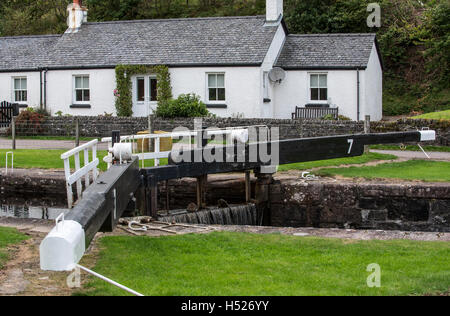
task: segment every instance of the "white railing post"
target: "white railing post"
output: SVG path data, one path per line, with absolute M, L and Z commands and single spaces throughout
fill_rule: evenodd
M 157 137 L 155 140 L 155 154 L 157 157 L 159 153 L 160 154 L 161 137 Z M 154 166 L 156 167 L 160 166 L 160 160 L 159 158 L 155 158 L 155 161 Z
M 14 152 L 7 152 L 6 155 L 6 175 L 8 175 L 8 158 L 10 154 L 11 156 L 12 172 L 13 174 L 14 170 Z
M 67 197 L 69 210 L 72 208 L 74 203 L 72 185 L 76 182 L 78 198 L 81 198 L 83 193 L 82 182 L 83 176 L 85 180 L 85 188 L 87 189 L 90 185 L 90 173 L 92 170 L 93 177 L 93 181 L 97 181 L 99 160 L 97 157 L 97 146 L 98 140 L 93 140 L 93 141 L 78 147 L 61 155 L 61 159 L 64 160 L 64 165 L 67 189 Z M 75 171 L 72 175 L 71 171 L 70 160 L 74 156 L 75 167 Z M 84 156 L 84 166 L 81 168 L 80 152 L 83 152 Z M 89 156 L 90 150 L 92 150 L 92 161 L 90 161 Z

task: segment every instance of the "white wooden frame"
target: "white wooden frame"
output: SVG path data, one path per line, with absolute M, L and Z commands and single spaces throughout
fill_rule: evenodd
M 72 185 L 76 182 L 77 190 L 78 199 L 82 197 L 82 178 L 85 177 L 85 190 L 90 186 L 90 174 L 92 171 L 93 182 L 95 182 L 99 174 L 98 170 L 99 160 L 97 157 L 97 148 L 98 140 L 92 140 L 90 142 L 69 151 L 61 155 L 61 159 L 64 160 L 64 165 L 66 181 L 68 205 L 69 209 L 73 208 L 74 201 L 73 196 Z M 70 158 L 73 156 L 75 160 L 75 171 L 73 174 L 70 164 Z M 84 152 L 84 166 L 81 168 L 80 156 L 80 152 Z M 89 156 L 90 150 L 92 153 L 92 161 L 90 161 Z

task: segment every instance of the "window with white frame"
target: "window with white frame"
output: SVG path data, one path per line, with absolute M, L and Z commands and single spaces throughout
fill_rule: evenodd
M 82 76 L 75 76 L 74 79 L 74 102 L 77 103 L 88 103 L 90 100 L 90 87 L 89 76 L 84 75 Z
M 22 77 L 20 78 L 14 78 L 13 81 L 14 98 L 14 102 L 21 103 L 27 102 L 28 97 L 27 94 L 27 79 L 26 77 Z
M 310 77 L 310 97 L 311 101 L 327 101 L 328 99 L 327 77 L 327 74 L 311 74 Z
M 208 101 L 212 102 L 225 101 L 226 99 L 225 78 L 225 74 L 223 73 L 211 73 L 207 74 L 208 87 L 207 91 L 208 95 Z
M 149 76 L 145 77 L 137 77 L 136 80 L 136 99 L 138 103 L 144 102 L 147 100 L 151 102 L 155 102 L 157 101 L 158 93 L 158 81 L 156 77 L 152 76 Z M 148 84 L 145 83 L 148 78 Z M 145 89 L 147 85 L 148 89 Z

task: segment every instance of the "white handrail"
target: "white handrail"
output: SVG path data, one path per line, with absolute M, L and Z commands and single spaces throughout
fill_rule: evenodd
M 71 150 L 61 155 L 61 159 L 64 160 L 64 165 L 66 181 L 68 206 L 70 210 L 74 203 L 72 185 L 76 182 L 77 192 L 77 197 L 81 198 L 83 193 L 82 186 L 82 178 L 85 177 L 85 190 L 90 186 L 90 173 L 91 171 L 94 183 L 98 177 L 99 172 L 98 171 L 99 160 L 97 157 L 97 150 L 98 140 L 93 140 L 89 142 Z M 70 164 L 71 157 L 74 157 L 75 171 L 73 174 Z M 82 151 L 84 154 L 84 166 L 81 168 L 80 155 Z M 92 160 L 89 159 L 90 150 L 92 153 Z
M 142 140 L 142 152 L 134 154 L 142 161 L 142 168 L 145 168 L 145 160 L 154 160 L 154 166 L 160 166 L 160 160 L 169 158 L 171 151 L 160 152 L 161 144 L 161 139 L 169 138 L 174 139 L 178 139 L 181 137 L 189 137 L 191 143 L 193 138 L 197 136 L 199 132 L 205 132 L 208 137 L 213 136 L 222 135 L 227 137 L 227 143 L 232 143 L 236 131 L 245 130 L 252 127 L 255 128 L 269 128 L 265 125 L 236 127 L 211 130 L 206 129 L 206 130 L 191 131 L 167 133 L 163 134 L 154 134 L 134 135 L 120 136 L 120 142 L 134 142 L 137 140 Z M 144 151 L 144 140 L 155 140 L 155 151 L 146 153 Z M 109 148 L 112 147 L 112 137 L 101 138 L 101 142 L 107 142 Z M 111 154 L 109 154 L 110 158 L 108 161 L 108 170 L 111 166 L 110 162 L 112 159 Z M 134 151 L 134 144 L 133 146 L 133 153 Z

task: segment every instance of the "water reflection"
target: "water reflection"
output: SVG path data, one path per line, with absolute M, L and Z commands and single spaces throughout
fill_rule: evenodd
M 42 219 L 46 220 L 50 219 L 51 220 L 56 219 L 59 215 L 63 213 L 67 214 L 69 211 L 68 209 L 60 208 L 48 207 L 40 206 L 18 205 L 10 205 L 0 204 L 0 217 L 11 217 L 25 219 Z

